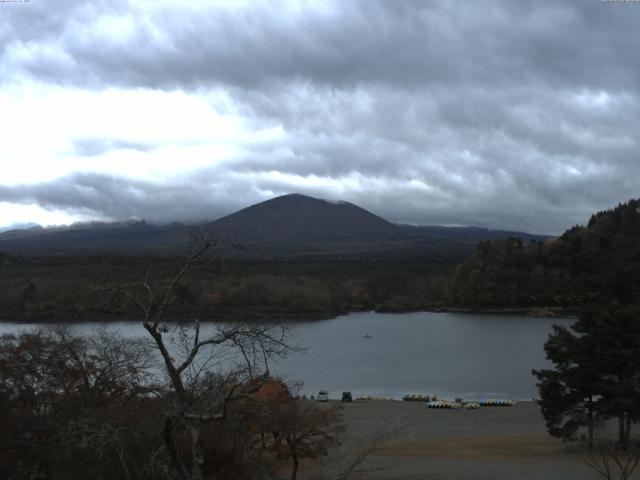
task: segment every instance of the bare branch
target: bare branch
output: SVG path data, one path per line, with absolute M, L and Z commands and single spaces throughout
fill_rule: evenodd
M 144 315 L 144 323 L 148 322 L 149 318 L 150 310 L 150 305 L 145 305 L 135 296 L 130 293 L 122 287 L 116 287 L 115 292 L 116 293 L 123 296 L 128 299 L 141 309 Z
M 636 442 L 630 442 L 628 448 L 620 448 L 613 440 L 605 440 L 597 443 L 593 449 L 589 449 L 585 451 L 582 457 L 582 463 L 589 467 L 603 478 L 607 480 L 612 480 L 615 478 L 622 480 L 628 480 L 640 464 L 640 445 Z
M 172 301 L 173 293 L 176 285 L 186 273 L 195 261 L 199 258 L 211 247 L 211 243 L 206 242 L 201 248 L 191 255 L 171 282 L 167 288 L 163 299 L 158 308 L 153 325 L 154 329 L 157 329 L 166 308 Z

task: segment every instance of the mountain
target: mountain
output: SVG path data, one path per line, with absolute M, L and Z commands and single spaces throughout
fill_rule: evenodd
M 246 208 L 212 222 L 190 226 L 176 223 L 168 225 L 154 225 L 143 222 L 81 224 L 63 228 L 47 228 L 37 227 L 0 233 L 0 252 L 35 254 L 130 253 L 161 254 L 177 254 L 189 249 L 194 231 L 216 238 L 245 244 L 249 251 L 242 256 L 279 257 L 314 255 L 450 255 L 461 257 L 470 252 L 479 241 L 517 236 L 526 240 L 546 238 L 525 233 L 489 230 L 475 227 L 410 226 L 394 224 L 362 208 L 347 202 L 334 202 L 291 193 Z M 239 255 L 235 250 L 224 250 L 223 255 Z
M 311 241 L 335 239 L 373 237 L 377 238 L 398 234 L 398 227 L 384 219 L 362 208 L 347 202 L 331 202 L 298 194 L 291 194 L 278 197 L 246 208 L 206 225 L 207 230 L 213 234 L 240 240 L 259 241 L 274 241 L 307 240 Z
M 59 254 L 74 253 L 117 252 L 122 253 L 146 251 L 156 253 L 169 253 L 188 246 L 188 227 L 180 224 L 160 225 L 154 225 L 143 222 L 75 224 L 69 227 L 57 227 L 51 228 L 35 227 L 27 229 L 6 231 L 0 234 L 0 251 L 15 253 Z

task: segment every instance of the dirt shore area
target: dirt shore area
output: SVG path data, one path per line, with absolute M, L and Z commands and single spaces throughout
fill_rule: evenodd
M 579 445 L 557 441 L 546 433 L 543 419 L 537 406 L 531 402 L 524 402 L 512 407 L 482 407 L 476 410 L 451 410 L 429 409 L 423 402 L 379 401 L 356 401 L 344 406 L 344 417 L 348 433 L 348 439 L 325 468 L 337 468 L 338 463 L 384 430 L 397 430 L 396 434 L 385 442 L 384 447 L 368 458 L 366 465 L 371 471 L 359 478 L 444 480 L 589 480 L 601 478 L 582 462 L 583 450 Z

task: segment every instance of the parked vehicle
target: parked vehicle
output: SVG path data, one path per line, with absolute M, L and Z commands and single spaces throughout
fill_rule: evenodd
M 350 391 L 346 391 L 342 393 L 342 401 L 345 402 L 351 402 L 353 401 L 352 394 Z
M 328 396 L 328 392 L 325 390 L 320 390 L 318 394 L 317 400 L 321 402 L 328 402 L 329 400 Z

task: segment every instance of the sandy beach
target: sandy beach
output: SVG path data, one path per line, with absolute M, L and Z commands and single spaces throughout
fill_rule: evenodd
M 443 410 L 429 409 L 423 402 L 379 401 L 356 401 L 344 406 L 344 417 L 348 432 L 348 439 L 325 468 L 335 468 L 341 457 L 363 445 L 382 430 L 400 429 L 382 448 L 368 459 L 367 466 L 371 471 L 360 478 L 458 480 L 588 480 L 600 478 L 581 461 L 583 451 L 579 444 L 562 442 L 551 437 L 546 433 L 543 419 L 537 406 L 531 402 L 522 402 L 512 407 L 482 407 L 477 410 Z

